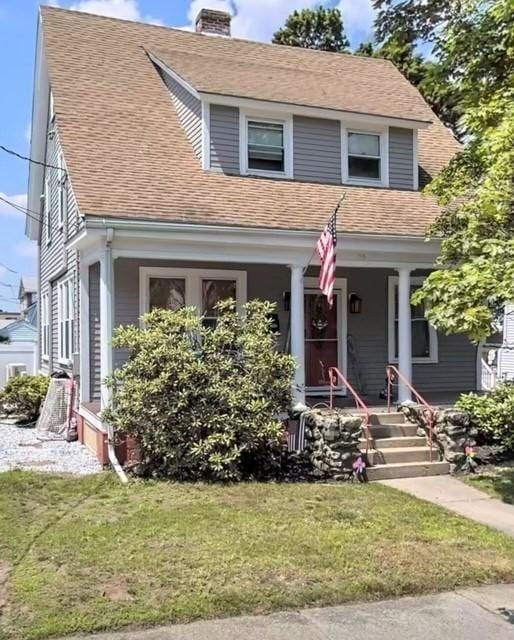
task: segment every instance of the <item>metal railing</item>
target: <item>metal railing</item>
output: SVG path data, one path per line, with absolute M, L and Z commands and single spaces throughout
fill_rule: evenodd
M 331 409 L 333 408 L 334 398 L 334 391 L 340 381 L 344 386 L 350 392 L 354 399 L 357 408 L 363 412 L 365 417 L 364 422 L 364 430 L 366 441 L 366 456 L 373 441 L 370 430 L 371 420 L 371 414 L 367 406 L 345 377 L 337 367 L 330 367 L 328 371 L 330 387 L 330 398 L 329 405 Z
M 435 410 L 416 390 L 412 385 L 401 373 L 394 365 L 386 365 L 387 391 L 387 408 L 388 414 L 391 410 L 392 398 L 392 390 L 397 380 L 403 382 L 413 395 L 419 405 L 423 406 L 422 415 L 428 430 L 429 452 L 429 461 L 432 462 L 432 457 L 433 433 L 435 421 Z

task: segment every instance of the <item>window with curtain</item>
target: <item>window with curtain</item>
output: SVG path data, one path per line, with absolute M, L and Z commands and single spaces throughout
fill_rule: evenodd
M 367 133 L 348 132 L 348 178 L 368 180 L 381 180 L 381 174 L 380 135 Z
M 285 173 L 284 125 L 280 123 L 266 122 L 261 121 L 249 120 L 247 124 L 248 152 L 248 169 L 251 170 L 276 172 Z
M 231 298 L 236 300 L 237 290 L 236 280 L 206 279 L 202 279 L 202 306 L 201 310 L 203 317 L 203 321 L 206 326 L 215 327 L 219 313 L 216 307 L 218 302 Z

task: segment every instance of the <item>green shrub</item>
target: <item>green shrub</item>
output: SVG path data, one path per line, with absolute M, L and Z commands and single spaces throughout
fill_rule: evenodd
M 494 388 L 491 392 L 483 395 L 472 393 L 461 395 L 456 404 L 457 408 L 470 412 L 473 424 L 477 429 L 483 444 L 500 445 L 505 451 L 514 451 L 514 383 L 503 383 Z
M 136 438 L 142 446 L 144 468 L 153 474 L 184 480 L 236 480 L 252 477 L 262 477 L 279 461 L 283 428 L 276 416 L 289 406 L 295 359 L 276 350 L 276 336 L 271 329 L 270 314 L 275 307 L 269 302 L 253 301 L 247 304 L 242 315 L 236 314 L 234 301 L 228 300 L 218 306 L 219 317 L 215 328 L 206 327 L 193 307 L 175 311 L 155 310 L 143 317 L 144 329 L 132 326 L 118 328 L 114 341 L 116 347 L 130 350 L 131 355 L 125 365 L 115 371 L 109 383 L 113 394 L 112 405 L 104 414 L 116 430 L 126 432 Z
M 11 377 L 0 394 L 0 409 L 3 414 L 8 415 L 22 416 L 29 421 L 35 421 L 39 414 L 41 405 L 46 395 L 49 383 L 49 377 L 42 375 L 25 375 Z

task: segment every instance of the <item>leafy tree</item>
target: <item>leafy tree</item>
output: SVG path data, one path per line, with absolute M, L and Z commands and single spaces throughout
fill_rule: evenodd
M 424 20 L 411 22 L 420 34 L 433 39 L 444 72 L 453 79 L 460 94 L 463 111 L 462 124 L 466 134 L 466 145 L 427 189 L 445 206 L 444 213 L 431 231 L 431 235 L 443 238 L 437 267 L 414 297 L 416 303 L 423 301 L 428 305 L 427 317 L 441 330 L 447 333 L 464 332 L 477 342 L 493 332 L 495 316 L 503 305 L 514 300 L 514 6 L 511 0 L 463 0 L 442 16 L 434 13 L 431 33 L 427 26 L 426 7 L 432 4 L 439 8 L 439 2 L 411 1 L 407 6 L 420 5 Z M 393 6 L 388 8 L 388 19 L 395 20 L 405 8 L 400 3 L 397 15 Z
M 270 314 L 275 306 L 268 302 L 252 301 L 247 304 L 243 315 L 236 314 L 234 301 L 228 300 L 218 306 L 219 316 L 216 328 L 206 327 L 193 307 L 175 311 L 155 310 L 144 316 L 144 328 L 129 326 L 118 329 L 114 342 L 115 347 L 130 349 L 131 356 L 124 366 L 115 371 L 110 382 L 113 393 L 113 404 L 104 414 L 118 432 L 125 432 L 135 437 L 142 447 L 144 465 L 149 473 L 181 480 L 237 480 L 272 473 L 280 461 L 283 427 L 277 415 L 288 408 L 295 365 L 293 357 L 278 352 L 275 347 L 276 335 L 272 332 Z
M 339 9 L 320 6 L 316 9 L 309 9 L 295 10 L 287 19 L 285 25 L 274 34 L 272 43 L 335 52 L 344 52 L 348 50 L 349 42 L 346 36 L 341 13 Z

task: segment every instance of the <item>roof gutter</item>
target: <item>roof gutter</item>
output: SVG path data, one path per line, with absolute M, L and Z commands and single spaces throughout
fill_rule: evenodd
M 279 236 L 310 239 L 319 237 L 320 230 L 314 229 L 310 230 L 288 229 L 261 227 L 246 227 L 198 224 L 174 222 L 162 222 L 150 220 L 132 220 L 116 218 L 86 217 L 85 228 L 93 230 L 112 228 L 121 230 L 160 231 L 168 231 L 207 232 L 215 234 L 241 234 L 249 236 L 254 236 L 275 234 Z M 424 236 L 406 235 L 362 233 L 338 231 L 340 235 L 348 239 L 389 240 L 399 242 L 407 242 L 418 241 L 423 244 L 440 242 L 436 239 L 427 240 Z

